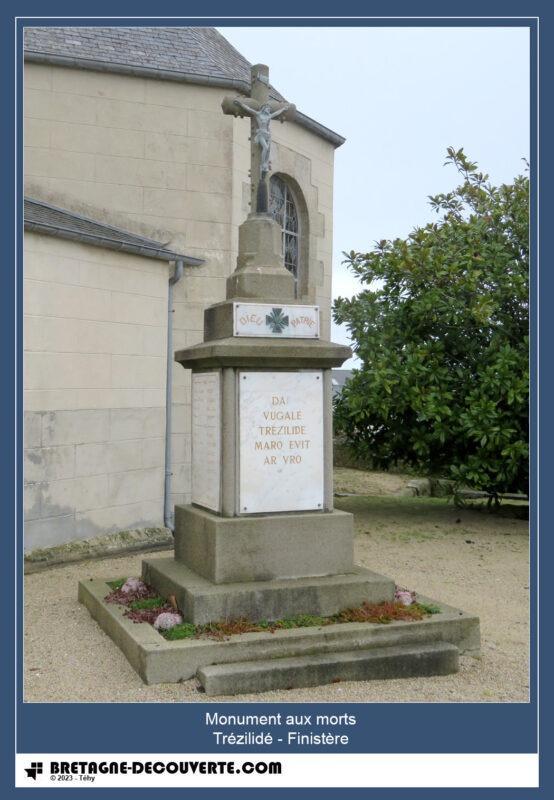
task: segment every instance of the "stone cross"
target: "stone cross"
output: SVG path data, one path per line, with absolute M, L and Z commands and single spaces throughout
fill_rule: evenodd
M 225 97 L 222 102 L 223 113 L 241 117 L 251 116 L 251 172 L 253 207 L 257 213 L 268 213 L 268 208 L 271 138 L 270 123 L 273 118 L 282 121 L 294 119 L 296 110 L 295 105 L 269 100 L 269 71 L 266 65 L 258 64 L 251 67 L 251 97 Z

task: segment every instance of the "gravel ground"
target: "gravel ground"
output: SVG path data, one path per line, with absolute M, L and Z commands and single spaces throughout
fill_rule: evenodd
M 524 702 L 528 700 L 528 626 L 529 604 L 528 558 L 528 524 L 520 519 L 500 518 L 473 510 L 461 511 L 441 500 L 382 497 L 343 497 L 336 505 L 355 514 L 356 535 L 356 560 L 368 568 L 393 576 L 398 584 L 480 615 L 483 645 L 481 658 L 462 657 L 460 673 L 445 677 L 344 683 L 321 687 L 216 699 L 212 702 L 248 700 L 278 702 Z M 126 557 L 112 558 L 53 568 L 25 577 L 25 654 L 24 669 L 26 702 L 210 702 L 211 698 L 197 692 L 195 682 L 145 686 L 118 649 L 77 601 L 77 581 L 86 577 L 109 578 L 140 574 L 141 554 Z
M 347 492 L 364 495 L 378 496 L 398 494 L 414 476 L 403 473 L 368 471 L 342 467 L 334 467 L 334 484 L 335 492 Z

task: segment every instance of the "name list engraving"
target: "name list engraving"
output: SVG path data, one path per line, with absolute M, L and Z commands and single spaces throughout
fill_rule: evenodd
M 257 336 L 281 338 L 319 338 L 319 307 L 315 306 L 242 303 L 234 303 L 234 336 Z
M 314 510 L 323 508 L 324 471 L 323 466 L 323 371 L 299 372 L 239 372 L 239 514 L 270 512 Z
M 192 378 L 192 502 L 214 511 L 221 511 L 220 487 L 221 481 L 221 406 L 220 373 L 216 371 L 203 373 L 193 373 Z

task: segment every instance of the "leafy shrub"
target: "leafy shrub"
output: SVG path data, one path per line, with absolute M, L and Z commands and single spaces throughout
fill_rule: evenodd
M 528 328 L 529 258 L 528 231 L 529 177 L 517 176 L 512 184 L 494 187 L 461 150 L 448 149 L 447 161 L 456 167 L 464 180 L 456 190 L 430 198 L 431 206 L 442 215 L 440 221 L 413 230 L 407 239 L 381 240 L 371 252 L 346 254 L 346 262 L 367 288 L 351 299 L 337 298 L 334 307 L 334 321 L 346 324 L 361 364 L 334 403 L 336 428 L 360 458 L 368 460 L 378 469 L 404 463 L 432 475 L 454 478 L 455 482 L 492 493 L 528 491 Z

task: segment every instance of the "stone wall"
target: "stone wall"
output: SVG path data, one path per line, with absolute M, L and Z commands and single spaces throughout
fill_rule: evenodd
M 170 249 L 206 260 L 202 267 L 185 267 L 185 277 L 176 285 L 173 321 L 175 350 L 202 341 L 204 307 L 225 298 L 225 280 L 235 267 L 238 243 L 237 230 L 249 211 L 250 121 L 226 116 L 221 111 L 221 99 L 230 92 L 219 88 L 31 63 L 25 64 L 25 91 L 24 164 L 26 193 L 36 198 L 164 242 Z M 328 335 L 331 289 L 333 146 L 295 124 L 273 124 L 272 164 L 304 199 L 309 218 L 308 241 L 302 266 L 301 300 L 322 306 L 322 336 Z M 190 503 L 190 373 L 174 364 L 173 428 L 177 463 L 174 470 L 172 502 Z M 41 387 L 29 412 L 66 412 L 67 393 Z M 81 410 L 104 410 L 102 391 L 94 402 L 90 394 Z M 95 535 L 98 531 L 81 525 L 75 536 Z M 70 521 L 66 533 L 58 533 L 57 542 L 74 537 Z M 41 368 L 36 358 L 29 361 L 30 378 Z M 55 299 L 58 284 L 54 282 L 43 290 Z M 115 263 L 115 257 L 106 252 L 104 263 Z M 44 407 L 37 406 L 39 396 L 48 399 Z M 108 531 L 105 525 L 97 514 L 99 529 Z M 167 268 L 156 264 L 160 278 Z M 45 269 L 44 277 L 34 279 L 51 282 Z
M 24 459 L 26 549 L 42 547 L 124 529 L 163 524 L 167 295 L 168 268 L 167 263 L 27 232 L 25 236 L 24 321 Z M 173 453 L 177 473 L 189 470 L 189 438 L 177 430 L 174 434 Z

